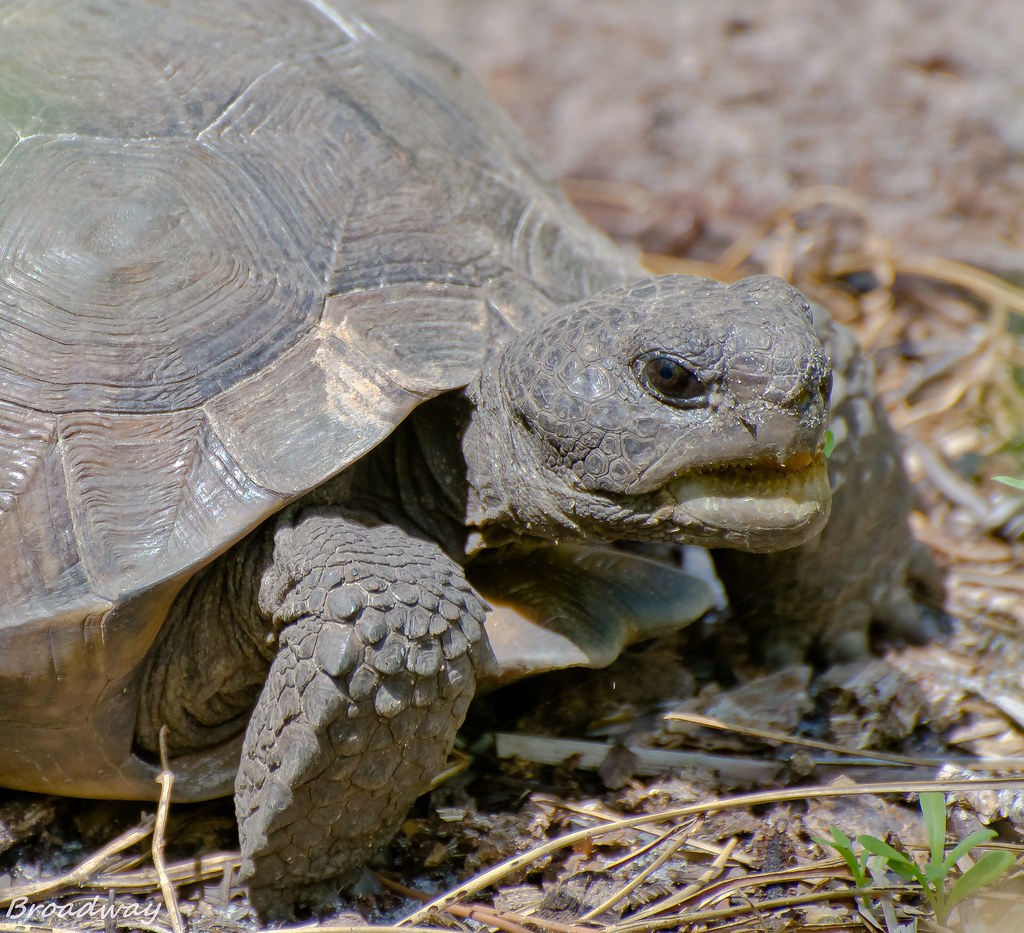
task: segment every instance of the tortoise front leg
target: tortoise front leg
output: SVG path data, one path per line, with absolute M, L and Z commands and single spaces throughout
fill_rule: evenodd
M 242 879 L 248 881 L 256 906 L 263 911 L 294 902 L 297 889 L 332 881 L 334 890 L 355 877 L 379 848 L 393 836 L 411 805 L 443 765 L 474 692 L 475 671 L 488 654 L 483 633 L 484 605 L 466 581 L 461 568 L 432 543 L 417 539 L 392 526 L 364 527 L 331 508 L 310 508 L 288 515 L 277 524 L 272 562 L 263 576 L 258 605 L 280 631 L 278 649 L 246 732 L 235 796 L 242 851 Z

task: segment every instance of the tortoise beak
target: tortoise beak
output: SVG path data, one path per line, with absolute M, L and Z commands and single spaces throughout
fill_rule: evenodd
M 826 523 L 830 512 L 831 492 L 824 455 L 799 451 L 782 461 L 773 458 L 753 463 L 729 464 L 713 469 L 688 473 L 675 479 L 664 487 L 665 503 L 671 507 L 673 521 L 683 528 L 696 525 L 718 532 L 725 546 L 751 551 L 773 551 L 797 546 L 820 532 Z

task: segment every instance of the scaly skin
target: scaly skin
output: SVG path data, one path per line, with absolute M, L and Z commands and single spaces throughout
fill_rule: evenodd
M 281 631 L 278 652 L 248 727 L 236 784 L 236 804 L 243 858 L 242 877 L 264 895 L 256 899 L 262 906 L 281 900 L 279 888 L 352 877 L 395 832 L 413 802 L 443 765 L 473 694 L 475 669 L 485 662 L 484 605 L 465 581 L 461 568 L 431 543 L 413 539 L 391 526 L 366 528 L 329 509 L 302 510 L 278 523 L 273 563 L 263 577 L 259 608 Z
M 473 694 L 476 671 L 485 668 L 489 654 L 483 635 L 484 605 L 465 580 L 462 569 L 436 546 L 388 525 L 366 527 L 333 507 L 295 507 L 278 516 L 272 536 L 254 535 L 208 573 L 202 574 L 174 612 L 149 669 L 141 703 L 139 744 L 155 752 L 160 721 L 169 726 L 168 748 L 187 752 L 203 732 L 220 740 L 222 731 L 243 728 L 235 717 L 239 708 L 250 715 L 234 790 L 242 854 L 241 878 L 250 884 L 254 902 L 264 914 L 277 914 L 279 906 L 314 899 L 319 882 L 348 883 L 395 831 L 415 799 L 443 765 Z M 257 596 L 242 575 L 256 569 L 262 582 Z
M 660 540 L 770 551 L 796 545 L 822 528 L 827 517 L 829 496 L 819 455 L 826 427 L 830 369 L 811 325 L 807 303 L 796 289 L 768 276 L 753 277 L 729 287 L 703 279 L 667 275 L 604 291 L 515 339 L 496 365 L 485 367 L 478 387 L 468 390 L 476 408 L 463 443 L 469 482 L 467 525 L 475 528 L 481 545 L 514 538 Z M 653 356 L 675 358 L 696 376 L 703 388 L 687 401 L 666 400 L 649 390 L 637 376 L 638 362 Z

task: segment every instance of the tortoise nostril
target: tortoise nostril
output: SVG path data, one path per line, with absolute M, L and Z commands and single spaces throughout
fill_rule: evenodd
M 791 397 L 792 405 L 798 410 L 803 410 L 818 404 L 829 405 L 833 380 L 831 369 L 815 384 L 804 382 L 795 389 Z
M 816 393 L 805 385 L 801 385 L 794 393 L 792 397 L 792 403 L 794 408 L 801 411 L 809 407 L 815 400 Z

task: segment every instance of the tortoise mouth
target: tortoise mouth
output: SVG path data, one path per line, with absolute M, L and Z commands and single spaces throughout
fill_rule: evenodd
M 781 462 L 773 459 L 723 465 L 677 477 L 664 487 L 672 506 L 673 520 L 683 528 L 697 526 L 719 539 L 719 545 L 754 551 L 780 550 L 800 544 L 821 531 L 828 519 L 832 499 L 824 455 L 800 452 Z

